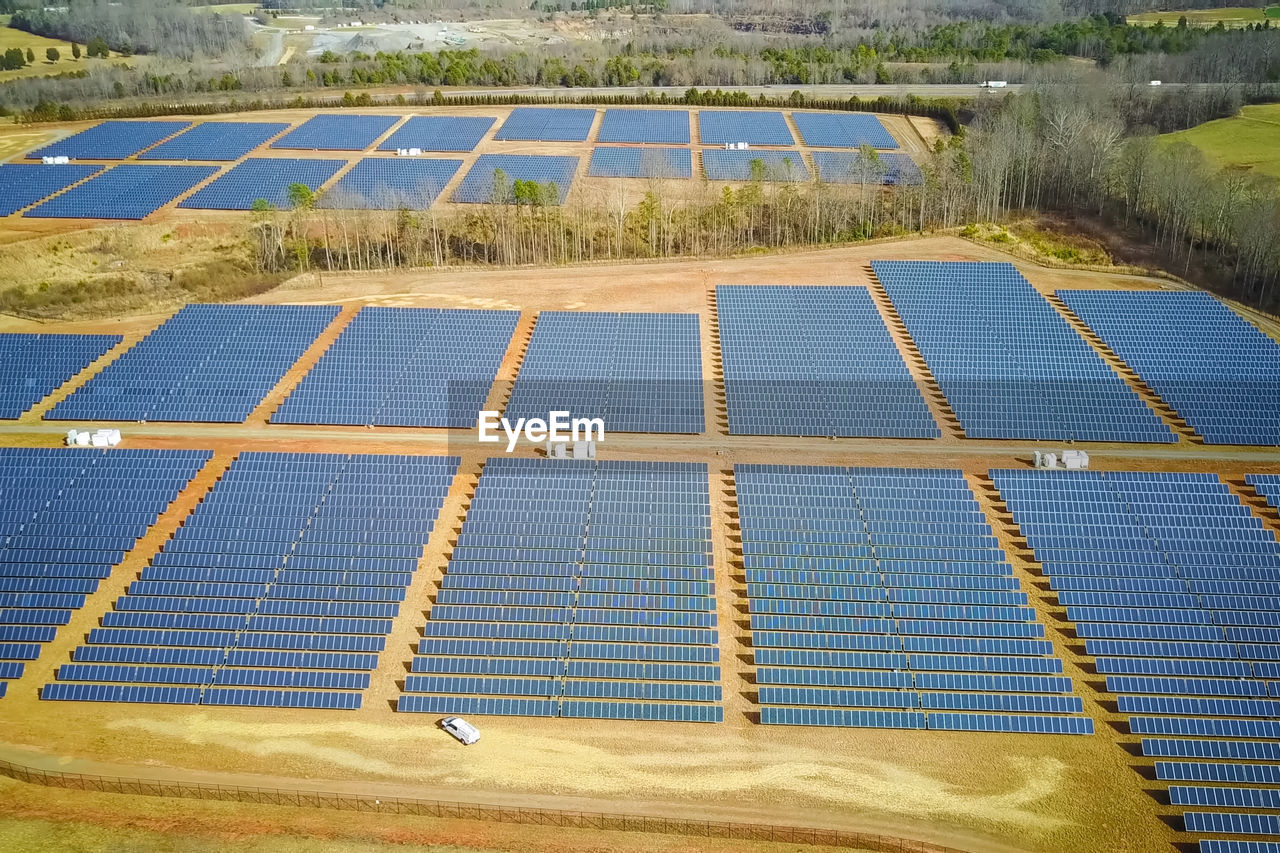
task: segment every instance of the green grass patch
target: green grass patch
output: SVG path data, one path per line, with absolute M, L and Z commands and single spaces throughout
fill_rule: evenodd
M 1265 17 L 1269 19 L 1280 19 L 1280 6 L 1272 6 L 1265 9 Z
M 1239 115 L 1210 122 L 1185 131 L 1162 135 L 1161 140 L 1186 142 L 1200 149 L 1211 162 L 1220 167 L 1237 167 L 1280 178 L 1280 104 L 1245 106 Z
M 1268 16 L 1260 7 L 1225 7 L 1227 8 L 1162 12 L 1150 12 L 1127 16 L 1127 22 L 1133 25 L 1148 26 L 1159 22 L 1169 26 L 1176 26 L 1181 18 L 1185 17 L 1189 26 L 1204 27 L 1214 27 L 1220 22 L 1227 26 L 1243 26 L 1263 21 Z

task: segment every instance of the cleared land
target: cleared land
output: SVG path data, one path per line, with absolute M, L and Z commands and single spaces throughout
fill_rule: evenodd
M 1266 18 L 1280 17 L 1280 7 L 1270 7 L 1266 9 L 1259 7 L 1224 7 L 1226 8 L 1177 11 L 1147 12 L 1125 17 L 1129 24 L 1141 26 L 1162 23 L 1167 26 L 1176 26 L 1184 16 L 1189 26 L 1212 27 L 1221 22 L 1226 27 L 1241 27 L 1262 22 Z
M 23 51 L 32 50 L 36 60 L 17 70 L 0 71 L 0 82 L 27 77 L 44 76 L 94 67 L 105 61 L 100 59 L 90 60 L 82 54 L 85 46 L 81 45 L 82 57 L 78 60 L 73 59 L 70 43 L 35 35 L 9 27 L 9 15 L 2 15 L 0 19 L 0 53 L 15 46 Z M 51 47 L 58 49 L 61 55 L 57 62 L 51 62 L 47 59 L 46 50 Z M 0 156 L 8 157 L 4 149 L 0 148 Z
M 1198 148 L 1215 164 L 1221 167 L 1237 167 L 1280 178 L 1280 104 L 1245 106 L 1239 115 L 1210 122 L 1191 129 L 1161 136 L 1162 140 L 1186 142 Z

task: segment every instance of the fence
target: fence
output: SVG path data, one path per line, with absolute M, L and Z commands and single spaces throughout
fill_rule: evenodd
M 879 853 L 965 853 L 954 848 L 889 836 L 807 827 L 658 817 L 536 808 L 522 808 L 487 804 L 310 791 L 207 784 L 163 780 L 101 776 L 42 770 L 0 760 L 0 775 L 31 784 L 75 790 L 163 797 L 240 802 L 286 806 L 489 821 L 516 824 L 682 835 L 700 837 L 818 845 L 851 848 Z

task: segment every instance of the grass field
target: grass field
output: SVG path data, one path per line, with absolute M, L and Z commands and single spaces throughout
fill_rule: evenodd
M 1215 164 L 1222 167 L 1235 166 L 1280 178 L 1280 104 L 1245 106 L 1240 115 L 1210 122 L 1188 130 L 1161 136 L 1165 140 L 1186 142 L 1197 147 Z
M 1186 17 L 1189 26 L 1211 27 L 1221 22 L 1228 27 L 1239 27 L 1261 22 L 1267 18 L 1280 17 L 1280 6 L 1275 6 L 1265 9 L 1258 7 L 1230 7 L 1215 9 L 1157 12 L 1150 12 L 1127 16 L 1127 22 L 1133 25 L 1153 25 L 1159 21 L 1167 26 L 1176 26 L 1181 17 Z
M 85 68 L 88 60 L 82 57 L 79 61 L 72 59 L 70 43 L 35 35 L 8 27 L 9 15 L 0 16 L 0 53 L 15 46 L 25 51 L 30 48 L 35 53 L 35 61 L 18 70 L 0 71 L 0 82 L 26 77 L 41 76 Z M 51 63 L 46 58 L 46 51 L 50 46 L 60 50 L 61 57 L 57 63 Z
M 247 15 L 251 14 L 258 8 L 256 4 L 252 3 L 233 3 L 231 4 L 219 4 L 195 6 L 191 7 L 192 11 L 197 12 L 228 14 L 238 13 Z

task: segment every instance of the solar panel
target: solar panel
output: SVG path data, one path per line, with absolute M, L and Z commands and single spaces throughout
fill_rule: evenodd
M 872 267 L 969 438 L 1147 442 L 1173 442 L 1173 433 L 1089 346 L 1010 263 L 905 261 L 872 261 Z
M 131 420 L 241 422 L 256 407 L 309 345 L 339 313 L 338 307 L 318 305 L 187 305 L 47 413 L 47 420 Z
M 672 109 L 606 109 L 597 141 L 603 143 L 644 143 L 686 145 L 690 143 L 689 111 Z
M 452 194 L 451 201 L 455 203 L 491 203 L 497 200 L 515 201 L 515 185 L 517 181 L 534 182 L 545 188 L 554 184 L 559 204 L 563 204 L 571 187 L 579 158 L 572 156 L 481 154 Z M 495 180 L 500 174 L 499 187 L 495 189 Z M 503 194 L 501 188 L 504 184 L 508 190 Z
M 396 116 L 339 114 L 324 114 L 314 116 L 272 144 L 271 148 L 290 149 L 337 150 L 359 151 L 366 149 L 401 119 Z
M 120 219 L 127 220 L 141 219 L 172 201 L 217 172 L 217 167 L 193 166 L 170 166 L 124 164 L 114 167 L 25 212 L 24 216 L 42 218 Z
M 917 186 L 923 184 L 923 174 L 913 159 L 907 155 L 890 152 L 878 152 L 875 157 L 864 162 L 861 154 L 857 152 L 841 152 L 815 151 L 811 154 L 820 180 L 831 183 L 901 185 Z
M 596 114 L 594 109 L 515 107 L 494 136 L 497 141 L 586 141 Z
M 672 148 L 596 147 L 593 151 L 588 173 L 592 177 L 668 179 L 686 179 L 692 177 L 692 161 L 690 149 L 684 148 Z
M 700 141 L 704 144 L 720 144 L 744 142 L 752 145 L 789 146 L 795 143 L 782 112 L 761 110 L 738 111 L 734 110 L 702 109 L 698 113 Z
M 1 334 L 0 339 L 0 417 L 14 420 L 124 339 L 117 335 Z
M 377 147 L 381 151 L 395 151 L 399 149 L 419 148 L 423 151 L 454 152 L 468 152 L 473 150 L 496 121 L 492 116 L 412 116 Z
M 602 418 L 607 432 L 701 433 L 705 428 L 700 342 L 697 315 L 541 311 L 504 415 L 510 420 L 520 417 L 548 418 L 551 411 L 568 411 L 573 418 Z
M 364 307 L 270 419 L 274 423 L 310 423 L 471 428 L 484 405 L 519 318 L 519 312 Z
M 346 209 L 421 210 L 430 206 L 462 164 L 462 160 L 448 159 L 431 159 L 377 158 L 370 157 L 361 160 L 336 183 L 323 197 L 320 206 Z
M 236 165 L 214 181 L 181 202 L 178 207 L 187 209 L 250 210 L 256 201 L 261 200 L 278 209 L 289 209 L 294 207 L 289 195 L 289 187 L 295 184 L 303 184 L 314 192 L 347 163 L 343 160 L 275 158 L 250 158 Z
M 1209 444 L 1280 445 L 1280 345 L 1222 303 L 1205 292 L 1103 291 L 1059 290 L 1056 295 Z
M 106 121 L 29 153 L 28 159 L 36 159 L 46 156 L 64 156 L 75 159 L 123 160 L 191 126 L 191 122 L 179 121 Z
M 1280 835 L 1280 815 L 1225 813 L 1185 812 L 1184 817 L 1186 832 L 1199 832 L 1266 835 Z
M 8 216 L 101 171 L 103 166 L 72 164 L 66 165 L 0 164 L 0 216 Z
M 232 122 L 210 121 L 198 124 L 167 141 L 139 155 L 139 159 L 214 161 L 235 161 L 262 145 L 289 127 L 287 122 Z
M 701 152 L 705 176 L 710 180 L 733 181 L 752 181 L 793 182 L 809 180 L 810 175 L 798 151 L 739 150 L 705 149 Z
M 854 148 L 866 145 L 879 149 L 897 149 L 898 144 L 885 128 L 877 116 L 868 114 L 793 112 L 792 117 L 805 144 L 814 147 Z
M 775 286 L 719 286 L 716 292 L 730 432 L 736 435 L 891 436 L 905 438 L 937 438 L 941 433 L 865 287 Z

